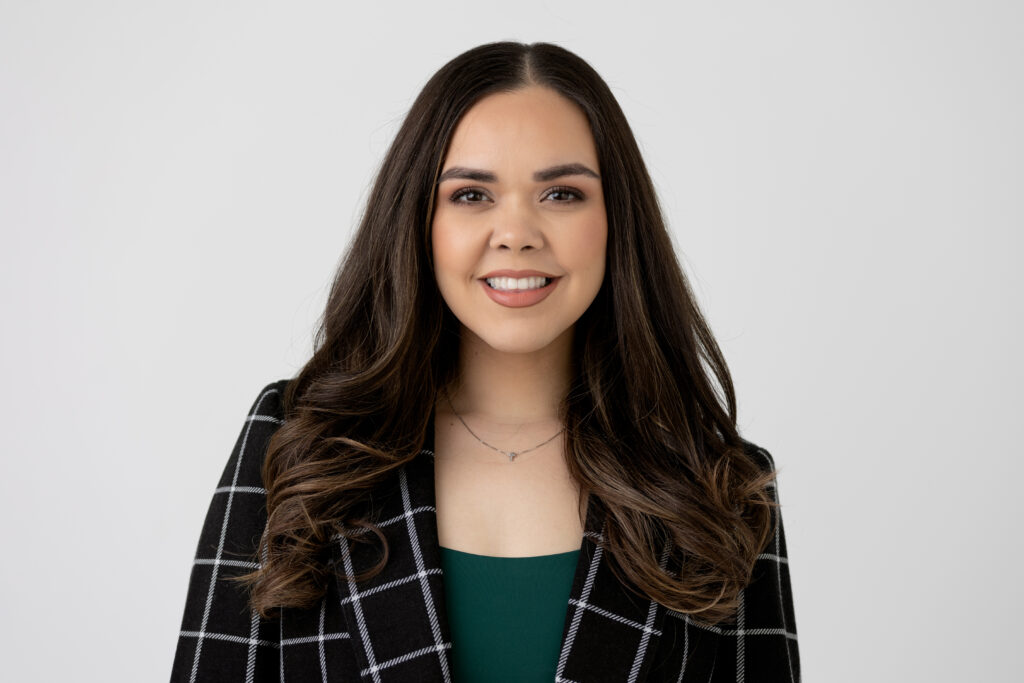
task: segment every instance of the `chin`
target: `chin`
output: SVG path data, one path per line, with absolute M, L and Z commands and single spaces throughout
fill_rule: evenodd
M 512 354 L 527 354 L 539 352 L 559 343 L 567 333 L 571 333 L 571 329 L 560 329 L 560 325 L 553 330 L 550 324 L 543 326 L 527 326 L 535 329 L 523 329 L 516 326 L 489 328 L 483 334 L 465 327 L 463 332 L 468 331 L 484 345 L 498 352 Z
M 499 352 L 511 354 L 528 354 L 538 352 L 550 346 L 554 339 L 546 337 L 542 339 L 536 338 L 508 339 L 510 338 L 495 338 L 481 337 L 482 341 L 488 346 L 494 350 Z

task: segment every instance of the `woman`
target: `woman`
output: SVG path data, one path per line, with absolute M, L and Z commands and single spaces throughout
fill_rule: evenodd
M 384 160 L 358 231 L 333 284 L 313 356 L 296 378 L 267 386 L 254 403 L 210 508 L 194 566 L 172 680 L 573 681 L 797 681 L 799 666 L 782 527 L 775 506 L 772 457 L 737 434 L 734 391 L 726 365 L 680 271 L 635 139 L 606 84 L 582 59 L 552 44 L 497 43 L 474 48 L 446 64 L 421 91 Z

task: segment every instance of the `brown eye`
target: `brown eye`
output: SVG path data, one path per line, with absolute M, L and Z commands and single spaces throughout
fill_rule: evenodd
M 475 188 L 462 188 L 451 196 L 450 201 L 454 203 L 460 203 L 464 204 L 479 203 L 487 199 L 486 194 Z
M 545 197 L 551 199 L 557 203 L 570 203 L 576 201 L 580 201 L 584 198 L 581 192 L 573 188 L 565 187 L 556 187 L 548 191 Z

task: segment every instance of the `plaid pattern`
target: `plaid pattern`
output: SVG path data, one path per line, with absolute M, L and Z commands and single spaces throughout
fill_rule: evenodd
M 267 386 L 253 404 L 209 508 L 192 573 L 171 678 L 172 682 L 371 681 L 375 683 L 452 681 L 451 638 L 446 616 L 436 523 L 432 451 L 426 449 L 374 495 L 369 511 L 389 541 L 388 565 L 375 577 L 358 585 L 338 575 L 322 600 L 308 609 L 283 608 L 275 618 L 262 621 L 249 611 L 243 590 L 224 579 L 254 569 L 266 513 L 260 470 L 269 438 L 282 422 L 281 398 L 287 379 Z M 799 662 L 784 533 L 780 522 L 775 537 L 758 560 L 752 583 L 745 589 L 735 624 L 706 626 L 626 589 L 613 575 L 601 545 L 603 520 L 591 504 L 568 604 L 555 681 L 567 682 L 738 682 L 799 681 Z M 353 542 L 354 529 L 334 539 L 332 562 L 350 574 L 377 563 L 377 546 Z M 749 443 L 769 469 L 774 466 L 769 452 Z M 671 571 L 665 564 L 670 548 L 662 553 L 662 566 Z

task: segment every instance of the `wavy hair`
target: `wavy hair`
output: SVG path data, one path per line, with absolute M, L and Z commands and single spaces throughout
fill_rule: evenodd
M 360 581 L 379 572 L 387 562 L 387 541 L 377 525 L 360 512 L 371 491 L 422 450 L 437 393 L 456 378 L 459 324 L 442 298 L 433 274 L 430 233 L 436 184 L 455 127 L 467 110 L 483 97 L 536 84 L 552 89 L 582 108 L 596 143 L 608 221 L 606 277 L 593 303 L 575 324 L 572 385 L 562 404 L 565 455 L 571 476 L 599 507 L 606 521 L 603 543 L 618 579 L 667 607 L 711 623 L 729 619 L 771 532 L 770 472 L 756 461 L 737 432 L 735 395 L 729 371 L 676 258 L 651 181 L 632 131 L 608 86 L 589 64 L 555 44 L 501 42 L 479 46 L 455 57 L 430 78 L 414 102 L 382 162 L 357 231 L 334 278 L 310 359 L 284 391 L 285 421 L 272 437 L 263 467 L 268 520 L 260 543 L 262 560 L 258 570 L 239 578 L 249 586 L 252 609 L 267 617 L 276 607 L 309 606 L 322 596 L 335 568 L 329 564 L 329 546 L 335 534 L 354 529 L 373 532 L 350 535 L 354 542 L 382 542 L 381 562 L 353 579 Z M 673 562 L 662 569 L 659 555 L 668 542 Z

